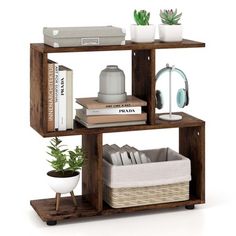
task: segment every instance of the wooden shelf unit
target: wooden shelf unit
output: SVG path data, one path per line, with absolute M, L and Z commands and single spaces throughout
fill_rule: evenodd
M 174 43 L 163 43 L 157 40 L 153 43 L 142 43 L 138 44 L 127 41 L 125 45 L 107 46 L 91 46 L 81 47 L 55 48 L 42 44 L 31 44 L 30 51 L 30 125 L 34 129 L 43 137 L 49 137 L 75 135 L 82 135 L 82 146 L 87 154 L 87 165 L 83 167 L 82 176 L 82 196 L 77 196 L 79 205 L 76 209 L 67 197 L 62 198 L 61 203 L 61 208 L 57 213 L 55 210 L 55 199 L 50 199 L 32 200 L 31 204 L 42 220 L 49 224 L 53 224 L 60 220 L 103 215 L 110 215 L 125 212 L 130 212 L 172 207 L 183 206 L 190 208 L 197 204 L 205 203 L 205 122 L 199 119 L 185 113 L 180 113 L 184 118 L 180 121 L 171 122 L 158 120 L 158 114 L 155 114 L 155 58 L 157 49 L 187 48 L 204 47 L 204 43 L 184 39 L 182 42 Z M 79 52 L 92 51 L 112 51 L 114 50 L 130 50 L 132 58 L 132 95 L 136 96 L 147 101 L 147 106 L 144 110 L 148 114 L 147 124 L 130 126 L 99 128 L 89 129 L 75 122 L 74 130 L 48 132 L 47 129 L 47 77 L 47 62 L 49 53 Z M 190 198 L 188 201 L 168 203 L 134 207 L 114 209 L 107 205 L 103 200 L 102 163 L 102 157 L 103 133 L 130 131 L 161 129 L 166 129 L 169 128 L 179 128 L 179 152 L 191 159 L 191 169 L 192 179 L 190 183 Z

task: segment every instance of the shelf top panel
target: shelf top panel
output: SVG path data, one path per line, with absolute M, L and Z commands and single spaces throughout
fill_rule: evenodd
M 206 125 L 204 121 L 185 113 L 181 112 L 178 113 L 174 113 L 177 114 L 182 115 L 183 119 L 179 121 L 165 121 L 158 119 L 158 115 L 156 115 L 156 124 L 152 125 L 142 125 L 124 126 L 116 127 L 94 128 L 87 128 L 75 121 L 75 128 L 71 130 L 62 131 L 58 131 L 43 133 L 39 133 L 44 137 L 66 136 L 73 135 L 85 135 L 92 134 L 107 133 L 118 132 L 135 131 L 150 130 L 157 129 L 174 128 L 195 127 Z
M 68 47 L 54 48 L 45 44 L 41 43 L 35 43 L 31 44 L 31 47 L 40 52 L 45 53 L 52 53 L 73 52 L 80 52 L 99 51 L 103 51 L 124 50 L 141 50 L 160 49 L 181 48 L 190 48 L 201 47 L 205 47 L 205 43 L 190 40 L 186 39 L 182 39 L 184 40 L 180 42 L 160 42 L 160 40 L 155 40 L 155 42 L 151 43 L 134 43 L 127 39 L 125 45 L 120 45 L 98 46 L 88 46 L 72 47 Z

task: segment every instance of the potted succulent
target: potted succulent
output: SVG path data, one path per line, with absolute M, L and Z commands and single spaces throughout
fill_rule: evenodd
M 160 17 L 162 22 L 163 23 L 159 25 L 159 37 L 161 41 L 166 42 L 175 42 L 182 41 L 182 26 L 179 22 L 180 19 L 182 15 L 182 13 L 179 13 L 179 15 L 176 8 L 174 11 L 172 9 L 168 10 L 160 10 Z
M 134 19 L 136 23 L 136 26 L 135 24 L 131 25 L 131 41 L 138 43 L 143 42 L 153 42 L 155 39 L 155 25 L 150 25 L 149 22 L 150 16 L 150 12 L 148 12 L 145 10 L 139 10 L 141 11 L 134 10 Z
M 50 139 L 50 144 L 48 147 L 51 152 L 47 152 L 53 159 L 48 161 L 53 169 L 47 173 L 49 185 L 56 193 L 56 201 L 57 199 L 56 208 L 57 211 L 59 207 L 60 195 L 66 193 L 71 193 L 72 198 L 75 205 L 76 205 L 76 202 L 73 191 L 77 185 L 79 181 L 80 176 L 80 172 L 77 170 L 80 170 L 84 163 L 84 153 L 82 149 L 76 146 L 74 150 L 70 150 L 65 147 L 65 145 L 62 145 L 62 141 L 57 137 Z

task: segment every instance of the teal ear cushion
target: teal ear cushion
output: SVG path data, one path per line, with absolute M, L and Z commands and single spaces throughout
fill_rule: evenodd
M 177 103 L 178 107 L 183 108 L 186 104 L 186 102 L 187 98 L 185 89 L 179 89 L 177 93 L 177 98 L 176 96 L 177 100 Z
M 159 90 L 157 90 L 156 93 L 156 106 L 158 109 L 162 109 L 163 107 L 163 96 L 161 91 Z

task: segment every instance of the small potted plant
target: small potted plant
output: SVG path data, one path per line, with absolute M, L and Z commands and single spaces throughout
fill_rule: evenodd
M 148 12 L 145 10 L 139 10 L 141 11 L 134 10 L 134 19 L 136 23 L 136 26 L 135 24 L 131 25 L 131 41 L 138 43 L 145 42 L 154 42 L 155 38 L 155 25 L 150 25 L 149 22 L 150 16 L 150 12 Z
M 159 25 L 159 37 L 161 41 L 166 42 L 177 42 L 182 41 L 182 26 L 179 22 L 180 19 L 182 15 L 182 13 L 177 14 L 177 10 L 176 8 L 174 12 L 171 8 L 170 10 L 160 10 L 160 17 L 162 22 L 163 23 Z
M 65 145 L 62 145 L 62 141 L 56 137 L 51 139 L 49 147 L 50 152 L 46 152 L 54 159 L 48 161 L 53 169 L 47 173 L 49 185 L 56 193 L 56 210 L 60 209 L 59 208 L 60 194 L 71 193 L 72 198 L 75 205 L 77 205 L 76 202 L 73 191 L 77 185 L 79 181 L 80 176 L 80 172 L 77 170 L 80 170 L 84 163 L 84 153 L 82 149 L 76 146 L 74 150 L 70 150 L 65 147 Z

